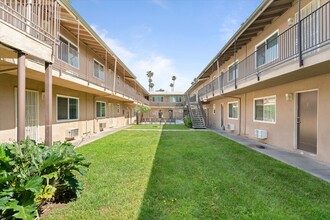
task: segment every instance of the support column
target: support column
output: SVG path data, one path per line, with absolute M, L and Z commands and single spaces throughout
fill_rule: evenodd
M 48 146 L 52 146 L 52 66 L 50 63 L 46 62 L 45 63 L 45 145 Z
M 25 111 L 26 81 L 26 77 L 25 54 L 21 52 L 18 52 L 18 73 L 17 71 L 18 77 L 18 83 L 17 104 L 17 141 L 18 143 L 25 139 Z

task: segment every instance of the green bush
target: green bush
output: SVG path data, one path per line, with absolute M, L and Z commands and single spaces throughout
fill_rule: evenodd
M 75 199 L 79 196 L 82 189 L 81 183 L 76 178 L 75 173 L 86 174 L 86 169 L 90 164 L 85 162 L 85 158 L 81 154 L 77 154 L 74 150 L 72 144 L 67 142 L 62 143 L 58 142 L 51 147 L 47 147 L 42 144 L 37 144 L 27 139 L 20 144 L 0 144 L 0 219 L 34 219 L 38 214 L 38 210 L 47 202 L 51 202 Z
M 189 128 L 192 128 L 192 122 L 189 116 L 185 116 L 184 121 L 185 126 Z

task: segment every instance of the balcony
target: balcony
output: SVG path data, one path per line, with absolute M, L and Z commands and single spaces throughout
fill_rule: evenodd
M 184 105 L 184 103 L 182 102 L 150 102 L 150 106 L 153 107 L 170 107 L 168 108 L 175 107 L 183 107 Z
M 52 61 L 52 50 L 54 45 L 57 41 L 57 37 L 59 28 L 59 18 L 60 4 L 55 0 L 42 1 L 42 2 L 35 0 L 0 0 L 0 31 L 2 35 L 0 38 L 1 43 L 17 49 L 19 50 L 28 52 L 28 54 L 41 58 L 47 61 Z
M 296 23 L 284 32 L 272 39 L 271 44 L 275 45 L 273 49 L 267 51 L 260 49 L 251 54 L 239 63 L 234 64 L 234 66 L 214 79 L 203 87 L 198 92 L 198 96 L 200 100 L 207 100 L 211 98 L 250 86 L 260 82 L 264 79 L 269 79 L 273 77 L 270 73 L 281 68 L 287 66 L 293 62 L 297 63 L 299 58 L 298 35 L 298 24 Z M 315 11 L 301 20 L 301 44 L 302 58 L 304 59 L 315 56 L 325 51 L 328 53 L 329 49 L 330 39 L 330 22 L 329 18 L 330 14 L 330 2 L 328 2 Z M 276 76 L 287 74 L 284 72 Z

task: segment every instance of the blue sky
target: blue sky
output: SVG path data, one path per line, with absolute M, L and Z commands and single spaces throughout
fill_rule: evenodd
M 171 78 L 174 74 L 177 78 L 175 85 L 175 91 L 186 91 L 190 86 L 193 79 L 198 76 L 240 26 L 260 4 L 263 0 L 72 0 L 72 5 L 78 12 L 84 18 L 134 74 L 143 86 L 148 90 L 148 80 L 146 76 L 146 71 L 151 70 L 155 74 L 153 78 L 155 89 L 163 89 L 170 91 Z

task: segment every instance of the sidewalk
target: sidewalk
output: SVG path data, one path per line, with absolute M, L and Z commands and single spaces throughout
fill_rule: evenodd
M 85 136 L 71 142 L 75 147 L 76 148 L 77 148 L 90 143 L 94 141 L 104 137 L 106 136 L 117 132 L 128 128 L 132 126 L 130 125 L 126 126 L 113 128 L 110 128 L 102 132 Z
M 330 165 L 324 164 L 304 155 L 302 155 L 284 150 L 279 148 L 250 139 L 246 137 L 224 131 L 223 130 L 207 129 L 217 133 L 232 140 L 248 147 L 263 154 L 267 155 L 275 159 L 290 165 L 328 182 L 330 182 Z

